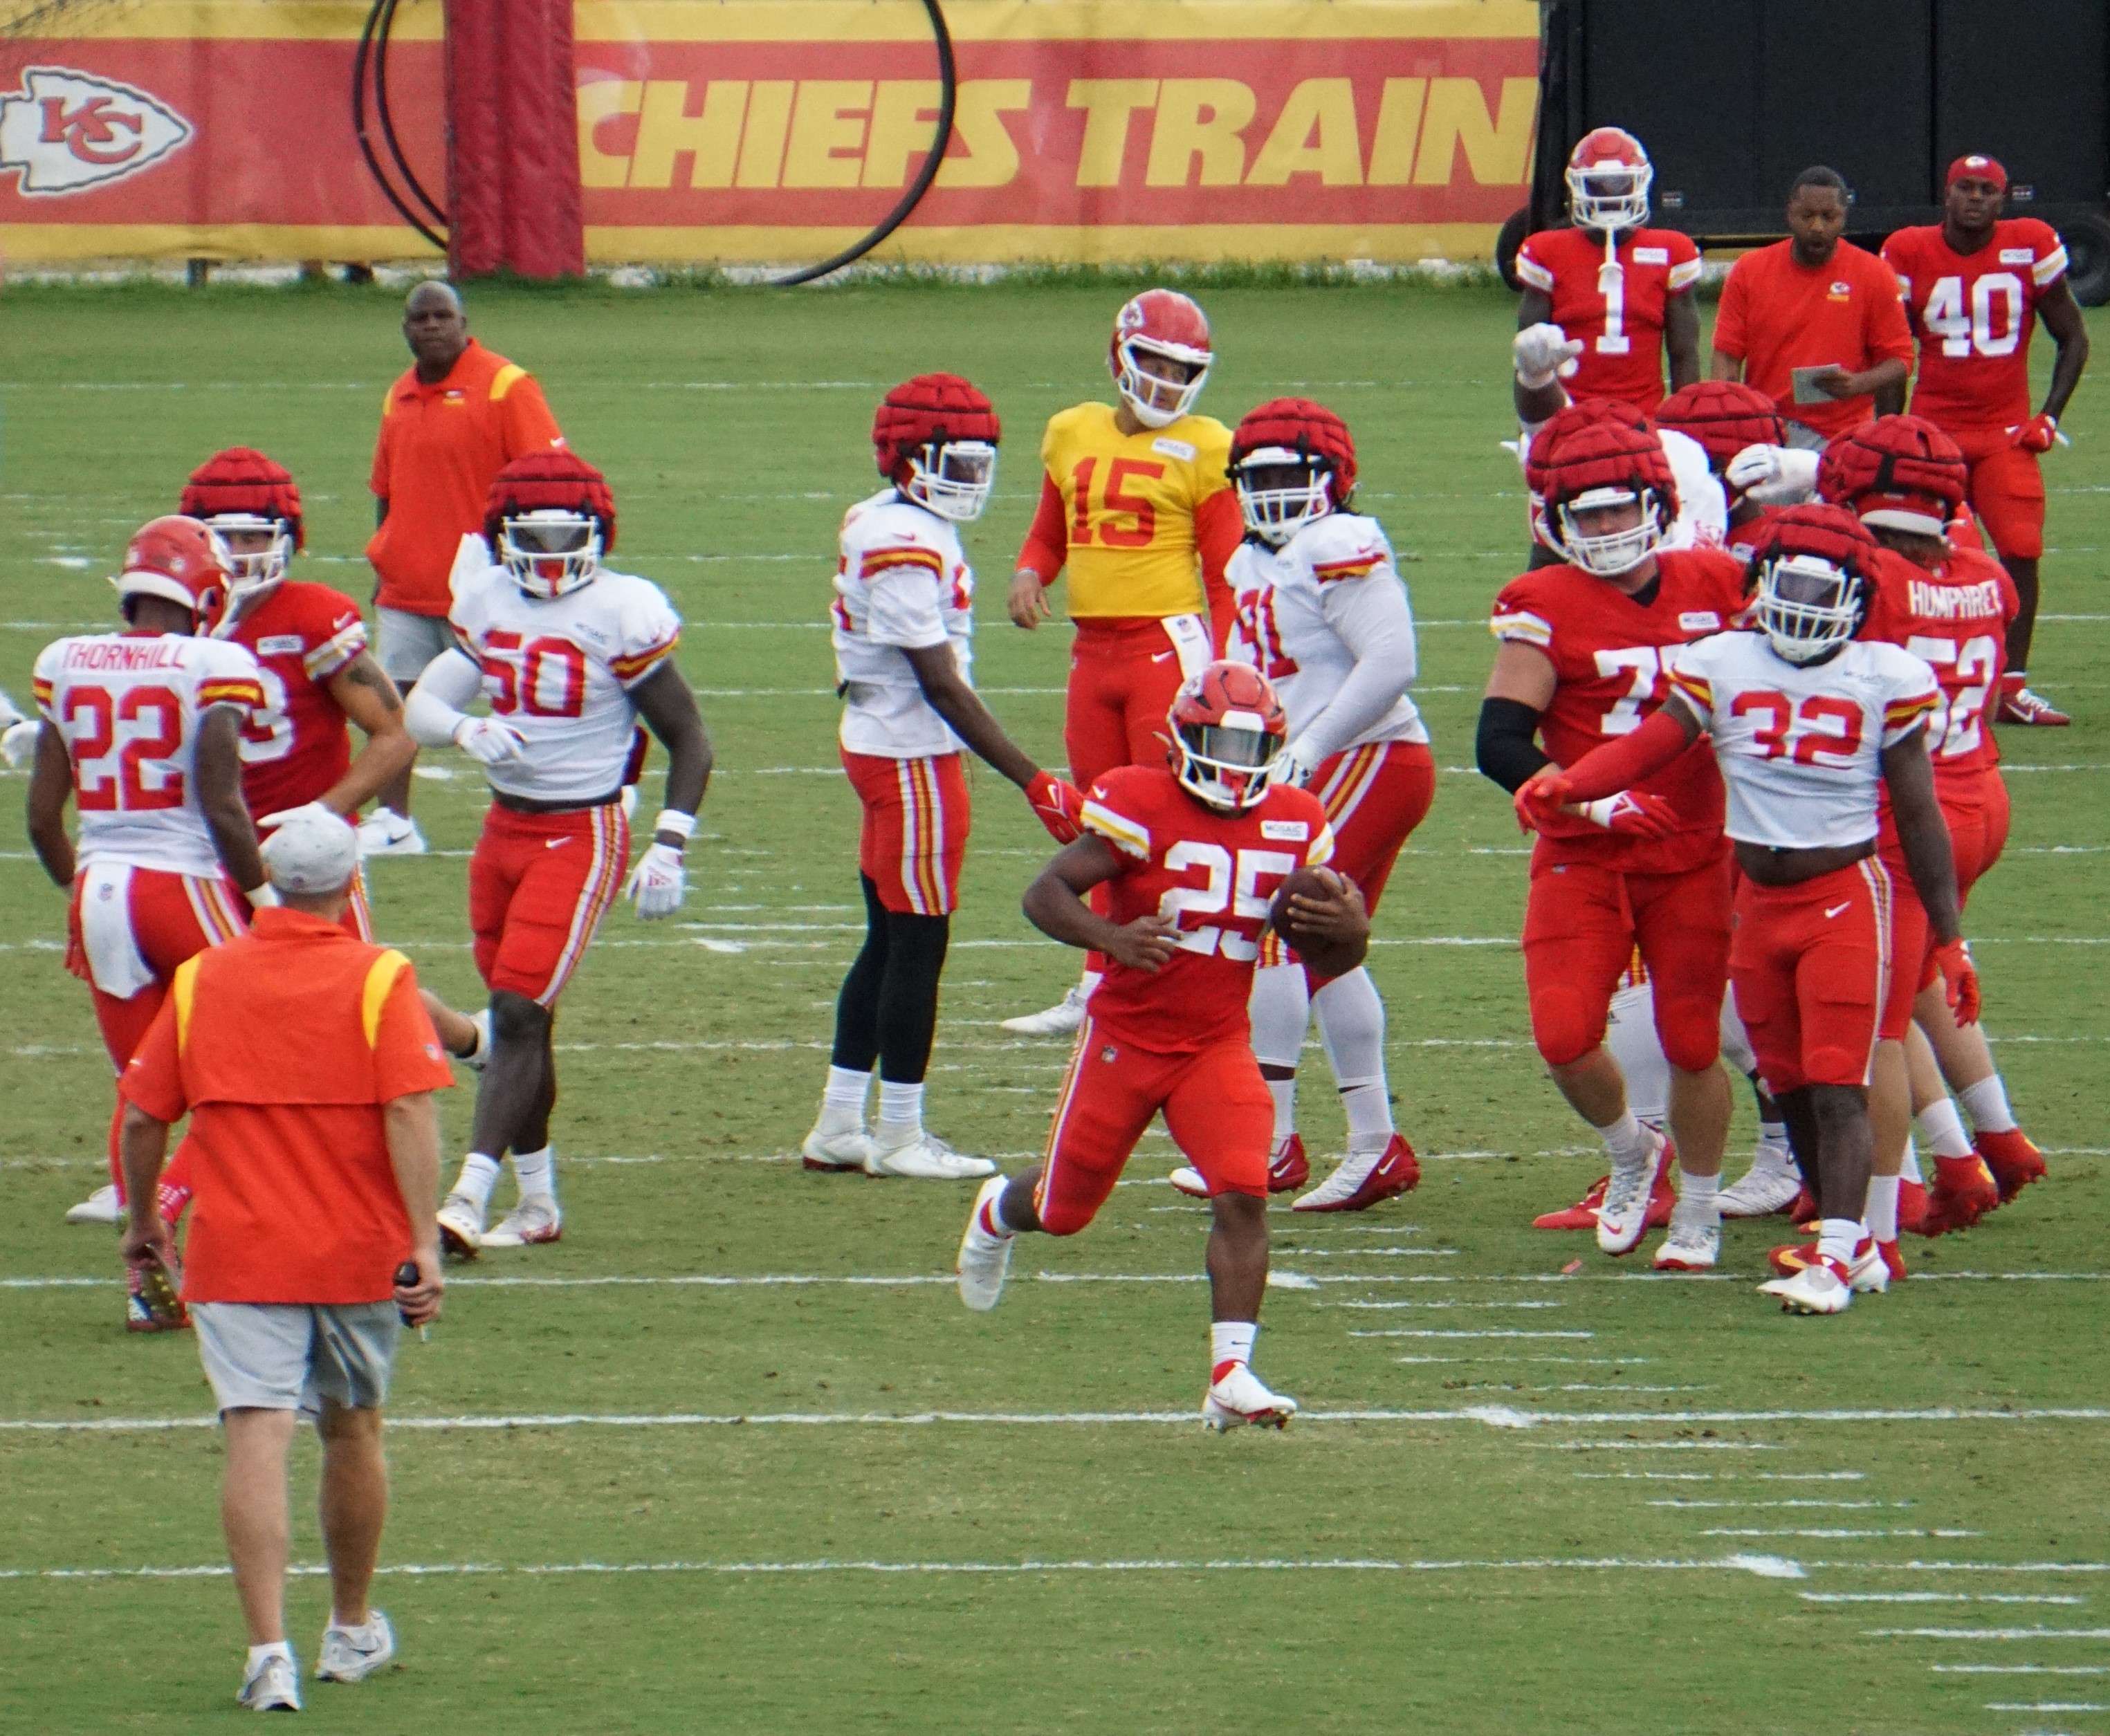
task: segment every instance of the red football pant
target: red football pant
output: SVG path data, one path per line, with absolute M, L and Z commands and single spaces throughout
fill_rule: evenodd
M 2004 425 L 1978 428 L 1949 429 L 1970 468 L 1966 496 L 1995 552 L 2004 558 L 2035 559 L 2043 555 L 2046 495 L 2039 454 L 2014 446 Z
M 1142 1133 L 1161 1111 L 1175 1142 L 1216 1194 L 1230 1192 L 1266 1198 L 1273 1124 L 1273 1101 L 1248 1043 L 1226 1042 L 1193 1053 L 1167 1054 L 1137 1048 L 1107 1033 L 1087 1012 L 1057 1105 L 1045 1162 L 1034 1202 L 1043 1227 L 1052 1235 L 1072 1235 L 1089 1224 L 1110 1194 Z
M 1130 764 L 1160 765 L 1166 760 L 1169 738 L 1168 712 L 1184 676 L 1179 651 L 1164 622 L 1155 618 L 1078 620 L 1066 697 L 1064 742 L 1072 782 L 1084 790 L 1109 771 Z
M 1655 1024 L 1666 1058 L 1678 1069 L 1696 1073 L 1714 1065 L 1718 1056 L 1720 1010 L 1727 985 L 1731 906 L 1729 858 L 1726 852 L 1714 863 L 1678 875 L 1627 874 L 1584 862 L 1533 866 L 1522 941 L 1534 1041 L 1545 1061 L 1557 1067 L 1579 1060 L 1604 1042 L 1611 998 L 1637 951 L 1649 976 Z
M 1768 888 L 1745 879 L 1737 888 L 1730 966 L 1737 1009 L 1754 1046 L 1761 1079 L 1774 1096 L 1813 1084 L 1866 1087 L 1887 985 L 1892 898 L 1890 875 L 1873 857 L 1793 886 Z
M 627 858 L 628 827 L 619 803 L 546 813 L 525 812 L 495 803 L 489 811 L 470 863 L 469 908 L 474 961 L 488 989 L 517 993 L 546 1006 L 554 1005 L 623 883 Z
M 1936 979 L 1929 917 L 1912 882 L 1890 809 L 1885 806 L 1879 836 L 1879 855 L 1894 884 L 1889 992 L 1882 1012 L 1881 1036 L 1886 1041 L 1902 1041 L 1909 1031 L 1916 996 Z M 1936 793 L 1950 836 L 1960 911 L 1976 882 L 1998 861 L 2008 839 L 2011 816 L 2008 794 L 1997 767 L 1988 767 L 1977 773 L 1937 778 Z
M 859 870 L 874 883 L 884 908 L 895 913 L 942 916 L 957 909 L 958 883 L 971 825 L 971 802 L 960 754 L 899 759 L 841 751 L 841 758 L 863 809 L 859 846 Z

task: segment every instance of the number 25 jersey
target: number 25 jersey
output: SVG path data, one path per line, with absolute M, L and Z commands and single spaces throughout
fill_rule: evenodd
M 604 570 L 591 583 L 555 599 L 537 599 L 523 593 L 503 566 L 457 573 L 450 622 L 469 654 L 479 663 L 492 713 L 518 732 L 526 744 L 523 758 L 485 768 L 491 787 L 502 793 L 537 801 L 582 806 L 612 798 L 621 785 L 632 746 L 636 712 L 630 693 L 672 655 L 679 639 L 680 617 L 659 588 L 643 578 Z

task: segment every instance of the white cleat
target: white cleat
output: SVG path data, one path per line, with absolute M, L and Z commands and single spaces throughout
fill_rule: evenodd
M 1664 1272 L 1704 1272 L 1714 1270 L 1718 1262 L 1722 1234 L 1717 1218 L 1682 1222 L 1674 1212 L 1671 1225 L 1656 1250 L 1653 1259 L 1654 1269 Z
M 989 1160 L 961 1154 L 942 1140 L 919 1128 L 891 1128 L 882 1121 L 869 1141 L 871 1153 L 864 1166 L 867 1175 L 885 1178 L 949 1180 L 972 1179 L 994 1176 L 997 1166 Z
M 487 1006 L 469 1016 L 475 1032 L 475 1046 L 469 1055 L 454 1057 L 469 1070 L 480 1074 L 485 1069 L 490 1056 L 492 1044 L 491 1011 Z
M 1295 1399 L 1270 1392 L 1244 1363 L 1236 1363 L 1209 1388 L 1202 1412 L 1206 1427 L 1220 1433 L 1247 1425 L 1284 1428 L 1298 1410 Z
M 297 1662 L 289 1653 L 272 1653 L 248 1670 L 238 1695 L 238 1705 L 254 1711 L 301 1711 Z
M 392 1626 L 383 1612 L 371 1610 L 367 1625 L 357 1629 L 331 1625 L 324 1631 L 316 1674 L 318 1680 L 350 1684 L 360 1681 L 393 1660 L 396 1649 Z
M 1056 1005 L 1037 1013 L 1000 1020 L 1001 1028 L 1022 1035 L 1041 1037 L 1057 1037 L 1075 1033 L 1081 1025 L 1085 1010 L 1085 997 L 1081 985 L 1073 986 Z
M 524 1196 L 508 1215 L 479 1239 L 482 1248 L 512 1248 L 557 1242 L 562 1238 L 562 1214 L 553 1199 L 544 1196 Z
M 991 1176 L 979 1191 L 960 1243 L 956 1264 L 958 1291 L 964 1305 L 980 1313 L 994 1309 L 999 1301 L 1017 1236 L 994 1235 L 982 1227 L 985 1210 L 994 1215 L 997 1202 L 1008 1182 L 1003 1176 Z
M 1211 1197 L 1208 1184 L 1198 1170 L 1190 1166 L 1183 1166 L 1175 1169 L 1168 1178 L 1171 1186 L 1183 1195 L 1200 1200 L 1207 1200 Z
M 451 1191 L 444 1200 L 436 1215 L 443 1253 L 449 1259 L 464 1261 L 475 1259 L 482 1242 L 486 1218 L 486 1205 L 469 1194 Z
M 1599 1209 L 1596 1238 L 1601 1250 L 1614 1256 L 1624 1255 L 1639 1245 L 1645 1232 L 1655 1178 L 1665 1143 L 1659 1134 L 1649 1157 L 1638 1164 L 1624 1166 L 1614 1162 L 1608 1176 L 1603 1202 Z
M 803 1167 L 808 1170 L 827 1173 L 867 1172 L 875 1155 L 872 1137 L 860 1128 L 826 1132 L 818 1123 L 805 1137 L 801 1148 Z
M 1837 1314 L 1846 1310 L 1855 1292 L 1845 1269 L 1837 1261 L 1822 1259 L 1786 1277 L 1777 1278 L 1758 1286 L 1759 1293 L 1779 1299 L 1784 1311 L 1808 1314 Z
M 69 1208 L 65 1214 L 65 1222 L 70 1224 L 87 1223 L 115 1224 L 123 1223 L 126 1216 L 125 1208 L 119 1202 L 117 1190 L 114 1184 L 106 1184 L 96 1189 L 84 1200 Z
M 358 843 L 361 857 L 424 855 L 428 846 L 415 821 L 385 807 L 377 808 L 357 829 Z
M 1717 1198 L 1721 1216 L 1725 1218 L 1747 1218 L 1768 1216 L 1787 1212 L 1801 1190 L 1802 1178 L 1786 1146 L 1759 1145 L 1750 1169 L 1735 1182 L 1721 1191 Z

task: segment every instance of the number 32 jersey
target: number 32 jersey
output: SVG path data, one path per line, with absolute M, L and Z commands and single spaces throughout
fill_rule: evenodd
M 636 713 L 630 693 L 672 656 L 679 640 L 680 617 L 659 588 L 643 578 L 604 570 L 590 583 L 556 599 L 535 599 L 521 591 L 503 565 L 457 573 L 450 621 L 469 655 L 478 662 L 492 713 L 518 732 L 526 744 L 523 758 L 485 769 L 491 786 L 500 793 L 541 802 L 585 805 L 611 798 L 621 785 L 632 745 Z
M 1111 920 L 1120 925 L 1155 913 L 1176 924 L 1180 951 L 1155 973 L 1132 970 L 1112 959 L 1088 1006 L 1093 1023 L 1135 1047 L 1161 1053 L 1197 1052 L 1221 1042 L 1249 1041 L 1247 1006 L 1261 939 L 1279 884 L 1298 866 L 1324 865 L 1333 856 L 1333 840 L 1323 807 L 1308 790 L 1276 785 L 1254 807 L 1229 814 L 1208 807 L 1188 793 L 1167 768 L 1137 766 L 1119 768 L 1093 784 L 1081 812 L 1083 829 L 1112 846 L 1123 869 L 1107 885 Z
M 1571 567 L 1546 567 L 1527 573 L 1505 586 L 1494 604 L 1490 628 L 1499 640 L 1531 647 L 1554 666 L 1557 686 L 1539 726 L 1542 748 L 1555 763 L 1568 767 L 1599 744 L 1630 733 L 1666 700 L 1678 648 L 1727 627 L 1744 606 L 1745 571 L 1741 563 L 1720 551 L 1692 549 L 1660 554 L 1653 587 L 1631 597 L 1608 581 Z M 1702 866 L 1720 852 L 1723 808 L 1721 780 L 1705 744 L 1696 742 L 1674 761 L 1633 786 L 1669 801 L 1682 821 L 1679 830 L 1663 839 L 1630 839 L 1577 818 L 1540 837 L 1533 866 L 1580 861 L 1635 874 L 1678 874 Z

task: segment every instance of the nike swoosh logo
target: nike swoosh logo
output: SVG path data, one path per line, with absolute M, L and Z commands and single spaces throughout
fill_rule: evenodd
M 568 838 L 555 838 L 546 840 L 546 848 L 559 848 L 572 841 Z
M 1174 656 L 1175 653 L 1171 651 L 1153 654 L 1151 660 L 1154 662 L 1166 661 Z
M 1834 907 L 1827 908 L 1823 915 L 1828 919 L 1833 919 L 1852 907 L 1850 901 Z

